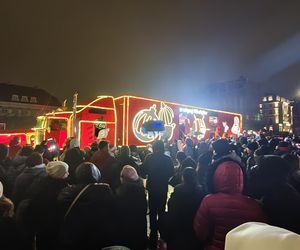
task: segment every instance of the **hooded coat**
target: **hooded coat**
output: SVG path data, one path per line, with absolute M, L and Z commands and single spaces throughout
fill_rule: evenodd
M 264 221 L 264 216 L 259 203 L 252 199 L 243 195 L 244 177 L 241 166 L 239 163 L 227 158 L 216 162 L 211 166 L 212 171 L 206 180 L 211 183 L 210 187 L 211 187 L 212 194 L 207 195 L 203 200 L 198 210 L 194 219 L 194 229 L 197 237 L 206 244 L 205 250 L 219 250 L 224 249 L 225 236 L 230 230 L 243 223 L 251 221 Z

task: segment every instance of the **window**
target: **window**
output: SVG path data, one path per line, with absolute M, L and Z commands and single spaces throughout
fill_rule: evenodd
M 273 96 L 268 96 L 268 101 L 273 101 Z
M 282 99 L 278 96 L 276 96 L 276 100 L 279 101 Z
M 267 97 L 263 97 L 262 101 L 265 102 L 267 101 Z
M 11 98 L 11 101 L 17 101 L 18 103 L 19 99 L 19 96 L 15 94 L 13 94 Z
M 37 97 L 30 97 L 30 103 L 37 103 Z
M 21 102 L 28 102 L 28 97 L 26 96 L 22 96 L 21 98 Z
M 262 108 L 262 104 L 259 104 L 259 108 L 263 109 Z

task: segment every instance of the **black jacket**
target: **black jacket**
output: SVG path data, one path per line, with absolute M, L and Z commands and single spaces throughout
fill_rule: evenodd
M 142 250 L 147 248 L 147 222 L 146 218 L 147 212 L 147 203 L 145 190 L 142 183 L 137 182 L 133 182 L 121 184 L 116 192 L 116 198 L 118 214 L 118 223 L 120 231 L 120 244 L 128 247 L 133 250 Z
M 161 223 L 162 229 L 163 230 L 162 235 L 168 243 L 168 249 L 199 249 L 199 244 L 194 232 L 193 227 L 193 220 L 196 213 L 204 196 L 204 192 L 201 186 L 196 185 L 179 184 L 175 188 L 168 202 L 168 212 L 165 217 Z
M 15 185 L 14 186 L 13 193 L 12 197 L 15 205 L 17 207 L 20 201 L 27 198 L 27 193 L 31 186 L 33 182 L 38 180 L 38 179 L 43 177 L 46 176 L 45 166 L 46 165 L 42 164 L 31 168 L 25 168 L 25 169 L 16 179 Z
M 113 239 L 116 238 L 116 229 L 117 227 L 115 221 L 116 214 L 115 205 L 111 190 L 107 184 L 96 184 L 89 187 L 80 197 L 66 217 L 62 218 L 63 221 L 60 238 L 60 245 L 61 249 L 86 249 L 88 250 L 93 249 L 97 250 L 115 243 Z M 63 214 L 65 215 L 66 210 L 84 186 L 82 185 L 76 185 L 76 186 L 64 188 L 58 198 L 58 200 L 63 206 Z
M 172 161 L 170 157 L 162 153 L 154 153 L 147 156 L 142 166 L 141 171 L 142 175 L 147 176 L 147 188 L 149 192 L 154 193 L 160 194 L 167 193 L 168 187 L 168 182 L 169 180 L 172 176 L 174 172 L 174 166 Z

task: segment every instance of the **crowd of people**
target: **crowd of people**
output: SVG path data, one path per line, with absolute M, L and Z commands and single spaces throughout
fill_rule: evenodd
M 160 249 L 177 250 L 223 250 L 227 242 L 227 235 L 236 235 L 234 230 L 245 223 L 255 222 L 254 227 L 259 229 L 262 222 L 300 235 L 300 198 L 299 137 L 270 137 L 262 134 L 258 137 L 252 136 L 242 136 L 238 138 L 204 139 L 196 144 L 188 137 L 182 149 L 176 142 L 171 144 L 159 140 L 144 149 L 139 149 L 134 145 L 115 148 L 106 141 L 97 142 L 81 150 L 77 138 L 69 138 L 61 152 L 50 152 L 46 144 L 33 146 L 28 145 L 21 147 L 16 137 L 8 146 L 0 143 L 0 227 L 1 249 L 49 250 L 64 249 L 101 249 L 106 247 L 120 245 L 132 250 Z

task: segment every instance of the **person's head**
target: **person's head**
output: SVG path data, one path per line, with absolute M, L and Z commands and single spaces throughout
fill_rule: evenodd
M 34 152 L 36 152 L 42 155 L 45 153 L 45 147 L 41 145 L 36 145 L 35 150 L 34 148 Z
M 8 147 L 4 144 L 0 144 L 0 162 L 6 159 L 8 155 Z
M 21 156 L 25 156 L 27 157 L 31 155 L 34 151 L 32 147 L 32 146 L 27 145 L 25 146 L 20 150 L 19 155 Z
M 226 193 L 231 194 L 242 193 L 244 186 L 244 182 L 245 176 L 241 164 L 229 157 L 223 157 L 213 162 L 210 166 L 206 171 L 206 177 L 203 184 L 205 189 L 207 193 Z
M 256 164 L 257 163 L 260 157 L 265 156 L 263 155 L 268 155 L 270 154 L 270 150 L 268 146 L 264 145 L 258 148 L 258 149 L 254 151 L 254 156 Z
M 15 146 L 20 145 L 21 141 L 21 138 L 18 136 L 14 136 L 10 142 L 9 145 L 11 146 Z
M 109 150 L 109 142 L 104 140 L 99 142 L 98 147 L 100 151 L 107 152 L 108 154 Z
M 219 139 L 214 142 L 213 142 L 212 146 L 214 151 L 216 155 L 220 156 L 224 156 L 230 153 L 230 147 L 229 142 L 225 139 Z
M 183 151 L 178 151 L 176 155 L 176 159 L 178 160 L 179 164 L 180 164 L 185 160 L 187 156 L 186 155 Z
M 262 138 L 258 140 L 259 146 L 264 146 L 262 145 L 268 146 L 268 144 L 269 144 L 267 139 L 264 137 L 262 137 Z
M 158 139 L 155 143 L 154 141 L 153 148 L 153 153 L 162 153 L 163 155 L 164 151 L 164 145 L 163 141 L 159 140 Z
M 122 183 L 129 182 L 135 182 L 140 179 L 139 178 L 139 177 L 136 170 L 132 166 L 128 165 L 125 165 L 122 170 L 120 174 L 121 181 Z
M 197 150 L 199 154 L 201 154 L 205 153 L 209 151 L 209 145 L 205 142 L 204 141 L 200 142 L 197 146 Z
M 200 168 L 206 167 L 210 165 L 212 161 L 212 153 L 209 151 L 205 153 L 200 155 L 198 159 L 198 163 Z
M 130 148 L 127 146 L 125 145 L 121 147 L 120 152 L 120 156 L 123 157 L 129 157 L 130 155 Z
M 46 171 L 47 175 L 55 179 L 64 179 L 68 177 L 69 173 L 68 171 L 69 167 L 67 163 L 60 161 L 50 161 L 46 166 Z
M 250 155 L 254 154 L 255 150 L 257 150 L 259 146 L 257 142 L 255 141 L 248 143 L 246 148 L 248 155 Z
M 93 142 L 91 145 L 91 150 L 92 152 L 96 152 L 98 149 L 98 143 L 97 142 Z
M 131 155 L 136 156 L 134 155 L 138 155 L 138 149 L 136 145 L 131 145 L 129 146 L 131 154 Z
M 197 164 L 196 163 L 191 157 L 187 157 L 186 159 L 182 161 L 182 169 L 184 169 L 188 167 L 194 168 L 195 169 L 197 168 Z
M 188 167 L 184 169 L 182 175 L 182 179 L 184 184 L 191 185 L 196 185 L 198 181 L 197 180 L 197 173 L 195 169 L 191 167 Z
M 76 138 L 72 138 L 74 139 L 71 139 L 69 148 L 72 149 L 73 148 L 80 147 L 80 143 L 78 139 Z
M 43 163 L 43 159 L 41 155 L 39 153 L 35 152 L 34 152 L 26 159 L 25 163 L 27 167 L 31 168 L 35 166 L 40 165 Z
M 272 155 L 266 155 L 261 157 L 260 157 L 257 163 L 258 167 L 258 175 L 261 181 L 261 183 L 268 183 L 271 185 L 270 186 L 285 182 L 287 181 L 287 177 L 290 171 L 291 171 L 291 167 L 287 161 L 278 156 Z
M 269 142 L 269 146 L 271 151 L 275 151 L 276 148 L 280 141 L 280 140 L 276 138 L 272 138 Z
M 101 179 L 101 174 L 99 170 L 93 163 L 89 162 L 84 162 L 79 165 L 76 170 L 75 173 L 78 184 L 82 184 L 86 185 L 92 183 L 99 183 Z

